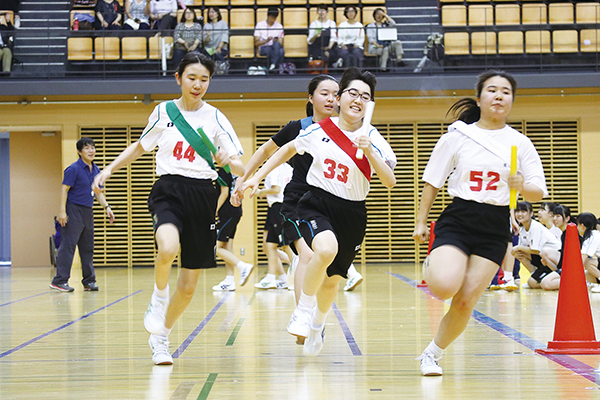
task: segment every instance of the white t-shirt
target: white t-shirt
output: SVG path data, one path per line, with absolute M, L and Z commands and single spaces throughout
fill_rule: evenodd
M 474 124 L 469 125 L 474 131 L 475 135 L 484 135 L 500 147 L 507 148 L 508 159 L 502 159 L 497 155 L 458 130 L 464 123 L 459 121 L 451 125 L 446 133 L 440 138 L 435 146 L 423 175 L 423 180 L 437 188 L 441 188 L 448 177 L 448 192 L 451 197 L 457 197 L 468 200 L 495 205 L 509 205 L 510 191 L 507 181 L 510 173 L 510 146 L 517 145 L 517 169 L 524 177 L 524 183 L 531 184 L 541 189 L 544 195 L 548 194 L 541 160 L 531 140 L 524 135 L 507 125 L 503 128 L 498 130 L 487 130 L 479 128 Z
M 140 138 L 140 142 L 145 151 L 152 151 L 157 145 L 159 148 L 156 154 L 156 174 L 160 176 L 166 174 L 179 175 L 199 179 L 216 179 L 218 175 L 216 171 L 212 169 L 206 160 L 197 154 L 179 131 L 173 124 L 166 111 L 166 102 L 161 102 L 154 109 L 148 120 L 148 124 Z M 205 103 L 198 111 L 180 111 L 190 126 L 195 130 L 201 127 L 207 136 L 218 149 L 222 147 L 229 157 L 243 155 L 243 150 L 238 138 L 231 124 L 223 113 L 209 103 Z
M 265 188 L 269 189 L 274 186 L 278 186 L 280 189 L 279 193 L 275 194 L 270 194 L 266 196 L 266 199 L 270 208 L 274 203 L 282 203 L 284 196 L 284 189 L 291 179 L 293 173 L 293 169 L 288 163 L 284 163 L 279 166 L 272 171 L 266 176 L 265 181 Z
M 283 26 L 279 22 L 274 22 L 272 26 L 268 25 L 266 20 L 258 22 L 255 28 L 254 37 L 257 37 L 262 40 L 266 40 L 268 37 L 279 38 L 283 38 L 284 36 Z M 271 46 L 273 44 L 273 40 L 271 40 L 259 47 L 267 46 Z
M 354 24 L 350 24 L 348 21 L 344 21 L 339 24 L 337 34 L 337 38 L 338 45 L 347 45 L 352 44 L 357 47 L 364 48 L 365 37 L 364 26 L 359 22 L 355 22 Z
M 341 198 L 354 201 L 361 201 L 365 199 L 369 191 L 369 182 L 350 156 L 336 144 L 318 124 L 313 124 L 305 130 L 301 130 L 298 136 L 294 141 L 295 148 L 299 154 L 308 153 L 314 158 L 307 174 L 307 184 L 320 188 Z M 368 135 L 371 139 L 372 145 L 382 158 L 394 169 L 396 162 L 396 156 L 391 147 L 374 126 L 368 125 Z M 351 141 L 363 134 L 363 130 L 359 129 L 353 132 L 341 130 Z M 339 117 L 331 117 L 332 122 L 339 128 Z
M 551 233 L 549 229 L 539 222 L 535 220 L 532 220 L 528 232 L 522 225 L 519 230 L 519 245 L 528 247 L 533 250 L 540 251 L 546 247 L 551 249 L 558 250 L 562 249 L 560 239 L 558 239 Z
M 556 236 L 557 238 L 557 239 L 561 240 L 562 232 L 557 226 L 553 225 L 550 229 L 549 227 L 550 232 Z
M 584 241 L 581 246 L 581 253 L 586 255 L 590 257 L 594 257 L 599 258 L 600 256 L 600 232 L 596 230 L 591 230 L 591 236 Z

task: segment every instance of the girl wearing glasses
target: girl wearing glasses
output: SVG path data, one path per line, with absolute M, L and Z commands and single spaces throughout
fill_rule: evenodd
M 306 179 L 309 189 L 300 199 L 297 209 L 302 235 L 314 253 L 306 269 L 300 300 L 288 326 L 288 331 L 296 336 L 307 335 L 303 350 L 305 355 L 314 356 L 319 354 L 323 346 L 325 319 L 337 293 L 340 280 L 345 278 L 349 267 L 360 248 L 366 228 L 366 216 L 365 199 L 368 193 L 371 174 L 375 172 L 385 187 L 391 188 L 396 184 L 393 169 L 396 164 L 396 157 L 391 147 L 373 125 L 363 128 L 362 123 L 367 103 L 373 99 L 376 80 L 373 74 L 349 67 L 343 74 L 336 100 L 339 110 L 339 117 L 328 118 L 301 131 L 298 137 L 275 153 L 259 171 L 242 186 L 241 190 L 251 189 L 251 197 L 257 192 L 259 182 L 273 169 L 297 154 L 309 153 L 312 159 Z M 357 147 L 364 152 L 364 158 L 360 160 L 355 157 Z
M 437 142 L 423 175 L 425 182 L 413 237 L 418 244 L 428 241 L 427 217 L 439 190 L 448 178 L 448 191 L 453 201 L 441 214 L 435 225 L 435 239 L 430 254 L 424 264 L 424 277 L 434 295 L 442 299 L 453 299 L 449 311 L 442 319 L 436 336 L 420 356 L 422 374 L 426 376 L 442 375 L 442 368 L 437 364 L 444 351 L 465 329 L 475 305 L 491 281 L 502 262 L 506 252 L 510 229 L 509 207 L 510 189 L 517 189 L 525 199 L 537 203 L 547 192 L 545 179 L 540 158 L 532 143 L 527 137 L 505 124 L 512 107 L 516 86 L 515 78 L 501 71 L 489 71 L 480 75 L 476 88 L 476 100 L 469 98 L 458 100 L 449 111 L 458 114 L 458 119 Z M 517 146 L 517 175 L 510 176 L 511 145 Z

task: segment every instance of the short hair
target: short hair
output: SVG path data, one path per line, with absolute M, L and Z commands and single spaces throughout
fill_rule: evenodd
M 209 23 L 212 22 L 208 16 L 208 12 L 212 9 L 217 15 L 217 22 L 221 21 L 222 19 L 221 13 L 219 8 L 215 6 L 210 6 L 207 11 L 207 20 Z
M 345 7 L 343 15 L 344 15 L 344 17 L 348 18 L 347 14 L 350 10 L 354 10 L 358 15 L 358 11 L 357 7 L 350 5 L 349 5 Z
M 377 7 L 373 12 L 373 19 L 375 19 L 376 15 L 377 12 L 380 11 L 384 13 L 385 15 L 385 10 L 382 8 L 381 7 Z
M 192 21 L 196 23 L 200 22 L 199 21 L 196 14 L 194 10 L 190 8 L 186 8 L 183 12 L 181 18 L 180 23 L 184 23 L 188 20 L 187 19 L 185 15 L 188 10 L 192 12 L 193 16 Z
M 317 11 L 320 10 L 326 10 L 327 12 L 328 8 L 328 5 L 326 4 L 319 4 L 317 7 Z
M 557 204 L 556 204 L 552 202 L 543 202 L 540 204 L 540 208 L 542 208 L 546 210 L 551 213 L 553 213 L 553 211 Z
M 79 139 L 76 144 L 77 151 L 82 151 L 86 146 L 90 145 L 94 147 L 96 147 L 94 140 L 88 137 L 83 137 Z
M 338 94 L 339 97 L 343 92 L 349 85 L 352 81 L 357 80 L 363 81 L 365 83 L 369 86 L 371 93 L 371 99 L 374 100 L 375 96 L 375 87 L 377 83 L 376 77 L 370 72 L 366 71 L 362 71 L 355 67 L 349 67 L 343 74 L 340 83 Z
M 267 17 L 272 16 L 276 18 L 279 14 L 279 9 L 275 7 L 269 7 L 267 13 Z
M 209 72 L 209 76 L 212 77 L 214 73 L 215 69 L 215 64 L 213 60 L 207 56 L 203 54 L 194 52 L 188 52 L 183 58 L 180 63 L 177 71 L 179 76 L 182 77 L 185 70 L 188 65 L 195 64 L 200 64 L 207 68 Z
M 530 202 L 526 201 L 521 201 L 517 203 L 517 205 L 515 211 L 522 211 L 533 212 L 532 204 Z

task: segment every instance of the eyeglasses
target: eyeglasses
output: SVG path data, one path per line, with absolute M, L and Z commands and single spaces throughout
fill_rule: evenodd
M 358 98 L 360 95 L 360 99 L 364 102 L 368 102 L 372 100 L 372 98 L 371 94 L 367 93 L 360 93 L 357 89 L 351 88 L 352 89 L 347 89 L 341 92 L 344 93 L 344 92 L 348 93 L 351 98 L 354 99 Z

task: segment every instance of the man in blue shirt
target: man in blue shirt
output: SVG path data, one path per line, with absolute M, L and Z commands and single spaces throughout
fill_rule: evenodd
M 73 292 L 74 288 L 68 285 L 76 245 L 79 249 L 83 277 L 82 282 L 85 291 L 98 291 L 93 264 L 94 230 L 93 223 L 93 209 L 94 193 L 91 188 L 94 177 L 101 171 L 93 162 L 96 152 L 94 140 L 87 138 L 81 138 L 76 145 L 79 156 L 78 160 L 65 169 L 61 195 L 60 209 L 57 218 L 61 226 L 61 242 L 56 259 L 57 272 L 49 288 L 65 292 Z M 114 215 L 103 194 L 99 193 L 96 198 L 106 211 L 110 223 L 114 222 Z

